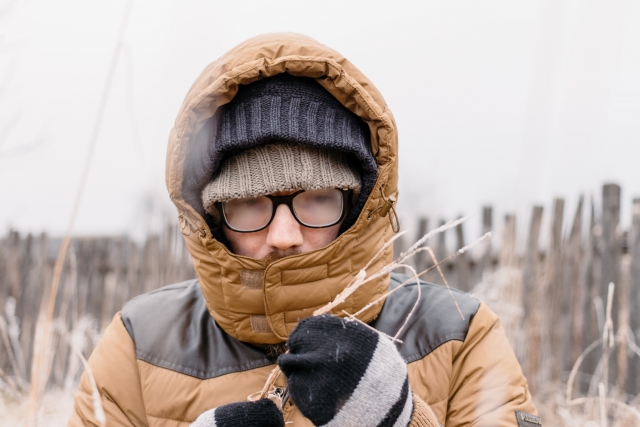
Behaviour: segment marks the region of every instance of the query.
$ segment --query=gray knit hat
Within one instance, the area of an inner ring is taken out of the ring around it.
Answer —
[[[202,193],[202,200],[206,211],[215,216],[215,202],[247,197],[254,197],[280,191],[300,190],[316,190],[326,188],[352,189],[357,194],[361,189],[360,173],[349,165],[347,157],[344,153],[334,150],[328,150],[306,147],[298,144],[275,143],[249,149],[227,159],[223,164],[218,175],[206,185]]]
[[[233,169],[231,163],[237,164],[238,160],[231,159],[252,148],[276,144],[286,144],[308,148],[307,155],[324,163],[304,168],[305,173],[311,170],[333,170],[334,165],[339,176],[331,180],[330,186],[340,187],[341,174],[350,175],[344,170],[349,169],[352,175],[357,176],[361,186],[351,211],[346,216],[342,230],[351,226],[355,221],[377,179],[377,165],[371,151],[368,125],[358,116],[346,108],[314,79],[305,77],[295,77],[285,73],[257,81],[245,86],[240,86],[237,95],[216,113],[212,138],[205,137],[188,152],[184,185],[185,199],[194,206],[201,206],[215,218],[216,214],[209,209],[212,200],[222,200],[234,185],[246,185],[229,181],[228,189],[223,191],[219,185],[224,180],[231,177],[225,170]],[[298,169],[307,154],[276,154],[273,150],[268,153],[270,163],[279,156],[285,159],[281,164]],[[302,181],[305,186],[312,188],[311,182],[300,176],[289,175],[283,170],[279,178],[287,182]],[[309,177],[319,181],[317,185],[329,184],[316,174]],[[270,181],[260,192],[279,186]],[[247,156],[246,161],[252,158],[259,159],[260,155],[255,152]],[[251,179],[251,193],[255,191],[256,180]],[[345,187],[357,189],[357,184],[350,184]],[[189,189],[199,189],[197,196]],[[262,166],[258,166],[259,170],[269,172]],[[291,160],[297,156],[298,164]]]

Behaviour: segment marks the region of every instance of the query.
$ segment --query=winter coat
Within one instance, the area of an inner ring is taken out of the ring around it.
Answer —
[[[249,39],[206,68],[190,89],[171,132],[167,154],[166,181],[170,196],[178,210],[181,227],[199,279],[169,287],[132,299],[116,316],[88,361],[98,387],[110,426],[186,426],[204,411],[223,404],[246,399],[249,394],[259,391],[274,366],[259,345],[283,343],[299,321],[334,299],[381,248],[383,255],[366,270],[373,273],[392,261],[392,246],[382,249],[393,233],[389,217],[376,214],[387,196],[397,196],[398,168],[398,140],[395,122],[380,93],[362,73],[338,53],[304,36],[293,34],[271,34]],[[314,78],[336,98],[368,124],[371,135],[371,149],[378,166],[378,178],[355,224],[325,248],[280,259],[265,267],[260,261],[231,253],[224,244],[215,239],[205,220],[199,193],[206,182],[195,182],[190,172],[195,166],[214,171],[219,165],[215,158],[215,111],[235,95],[239,85],[284,72]],[[530,426],[517,420],[519,412],[536,414],[524,377],[495,315],[484,305],[461,292],[454,295],[463,312],[461,316],[446,289],[422,283],[422,302],[399,338],[404,342],[397,348],[407,362],[411,388],[416,403],[412,425],[421,425],[420,418],[431,409],[442,426]],[[414,284],[367,308],[359,318],[394,336],[416,301],[418,285]],[[361,287],[331,313],[340,316],[360,310],[398,284],[400,278],[386,275]],[[88,373],[84,373],[69,426],[95,425]],[[311,425],[290,402],[285,409],[285,417],[297,426]],[[397,84],[408,84],[413,76],[407,71],[406,80]]]

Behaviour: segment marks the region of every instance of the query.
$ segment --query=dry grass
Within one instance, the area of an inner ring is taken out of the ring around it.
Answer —
[[[18,339],[20,332],[18,319],[11,315],[11,310],[5,310],[5,315],[0,322],[0,333],[16,344],[9,347],[12,351],[8,353],[15,371],[11,374],[0,372],[0,427],[31,426],[65,426],[71,413],[78,375],[86,361],[82,353],[92,343],[99,339],[99,333],[96,327],[95,319],[87,315],[79,319],[72,330],[67,330],[61,319],[54,319],[49,327],[52,332],[47,342],[46,354],[53,355],[59,347],[57,342],[62,341],[70,350],[66,362],[66,376],[61,380],[62,386],[50,386],[46,389],[41,385],[37,406],[34,410],[30,385],[22,371],[18,368],[26,364]],[[97,416],[102,411],[97,389],[94,385]],[[36,332],[37,340],[42,338],[42,323],[46,320],[41,316]],[[42,347],[36,344],[34,348],[34,353]],[[45,378],[39,378],[40,384],[46,383]],[[10,298],[7,305],[10,309],[13,302]]]
[[[606,355],[615,354],[614,348],[619,343],[624,343],[629,350],[629,357],[640,357],[640,349],[623,333],[612,330],[611,317],[612,286],[609,297],[602,337],[586,349],[584,354],[594,349],[602,349],[605,356],[591,375],[591,386],[588,393],[580,395],[574,385],[576,373],[583,358],[579,358],[573,371],[566,381],[545,384],[544,388],[536,393],[536,404],[546,425],[573,427],[581,426],[620,427],[640,425],[640,396],[623,396],[608,382]],[[59,342],[75,350],[66,352],[66,377],[56,385],[50,383],[40,396],[34,425],[52,427],[65,426],[72,409],[73,396],[77,382],[77,374],[82,368],[82,352],[92,348],[99,335],[96,318],[85,316],[74,322],[73,330],[66,330],[64,320],[52,319],[49,329],[54,333],[48,341],[46,353],[51,354],[61,349]],[[26,425],[29,411],[28,400],[30,385],[23,368],[27,362],[19,344],[21,320],[15,316],[13,303],[10,299],[0,318],[0,347],[13,349],[9,354],[11,372],[0,372],[0,427]],[[484,276],[482,282],[473,290],[473,294],[488,304],[499,316],[509,339],[516,351],[522,347],[523,331],[522,281],[523,273],[520,265],[509,265]],[[414,277],[433,269],[439,270],[445,284],[446,279],[440,265],[467,250],[470,245],[439,261],[435,259],[435,252],[423,245],[427,242],[426,238],[403,253],[381,272],[368,273],[366,268],[357,276],[347,290],[332,303],[330,308],[339,309],[339,305],[359,286],[374,278],[398,268],[408,269]],[[409,258],[421,251],[429,252],[434,265],[418,273],[408,262]],[[456,226],[459,222],[452,222],[432,232],[429,236]],[[355,319],[359,313],[347,314]]]
[[[622,396],[615,387],[610,386],[607,376],[609,357],[614,354],[616,343],[625,343],[630,350],[629,357],[640,357],[640,350],[626,334],[616,333],[613,329],[611,310],[615,286],[610,283],[607,302],[607,306],[602,337],[587,347],[576,361],[566,383],[547,384],[543,391],[533,398],[542,418],[544,425],[572,427],[586,426],[591,427],[628,427],[640,425],[640,396]],[[488,276],[474,289],[473,294],[486,303],[498,314],[509,339],[516,350],[521,347],[524,334],[521,321],[523,309],[521,302],[520,283],[522,275],[518,269],[507,267]],[[576,389],[575,380],[584,358],[591,352],[599,347],[603,349],[603,355],[591,377],[591,384],[588,395],[580,395]]]
[[[70,390],[59,389],[55,389],[44,392],[38,411],[38,427],[65,427],[72,410],[74,393]],[[0,399],[0,427],[15,427],[24,425],[28,404],[26,397],[18,400],[3,395]]]

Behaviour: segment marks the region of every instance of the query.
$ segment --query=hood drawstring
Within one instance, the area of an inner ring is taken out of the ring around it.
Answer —
[[[206,235],[206,231],[198,224],[202,222],[199,219],[190,217],[189,212],[187,211],[181,211],[178,216],[181,232],[185,237],[197,232],[199,233],[199,237],[203,239]]]
[[[378,207],[373,210],[369,211],[367,218],[369,221],[373,214],[377,212],[380,217],[386,217],[390,212],[389,219],[394,233],[400,232],[400,223],[396,211],[394,207],[397,200],[393,195],[386,197],[383,190],[385,185],[384,182],[380,188],[381,197],[384,201],[383,205]]]

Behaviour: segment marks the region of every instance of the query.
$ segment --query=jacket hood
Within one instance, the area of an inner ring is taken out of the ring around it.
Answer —
[[[389,217],[381,217],[376,209],[384,205],[384,197],[397,196],[397,154],[398,142],[395,122],[380,93],[356,67],[335,51],[303,35],[287,33],[262,35],[245,41],[208,66],[193,84],[183,103],[169,138],[166,168],[166,182],[170,197],[178,210],[181,230],[193,259],[196,271],[210,314],[227,333],[242,341],[263,344],[271,344],[285,341],[298,322],[335,298],[382,247],[393,233]],[[313,78],[343,105],[365,121],[370,131],[371,151],[377,164],[378,176],[372,189],[353,225],[328,246],[311,252],[289,256],[265,266],[260,260],[234,254],[222,243],[216,240],[205,220],[205,213],[200,200],[200,193],[220,165],[221,157],[216,148],[216,111],[235,96],[239,86],[282,73]],[[386,292],[389,282],[389,275],[363,285],[332,313],[339,316],[359,310]],[[368,268],[369,275],[391,262],[393,247],[389,246],[378,260]],[[382,303],[370,307],[360,318],[369,322],[380,313]]]

